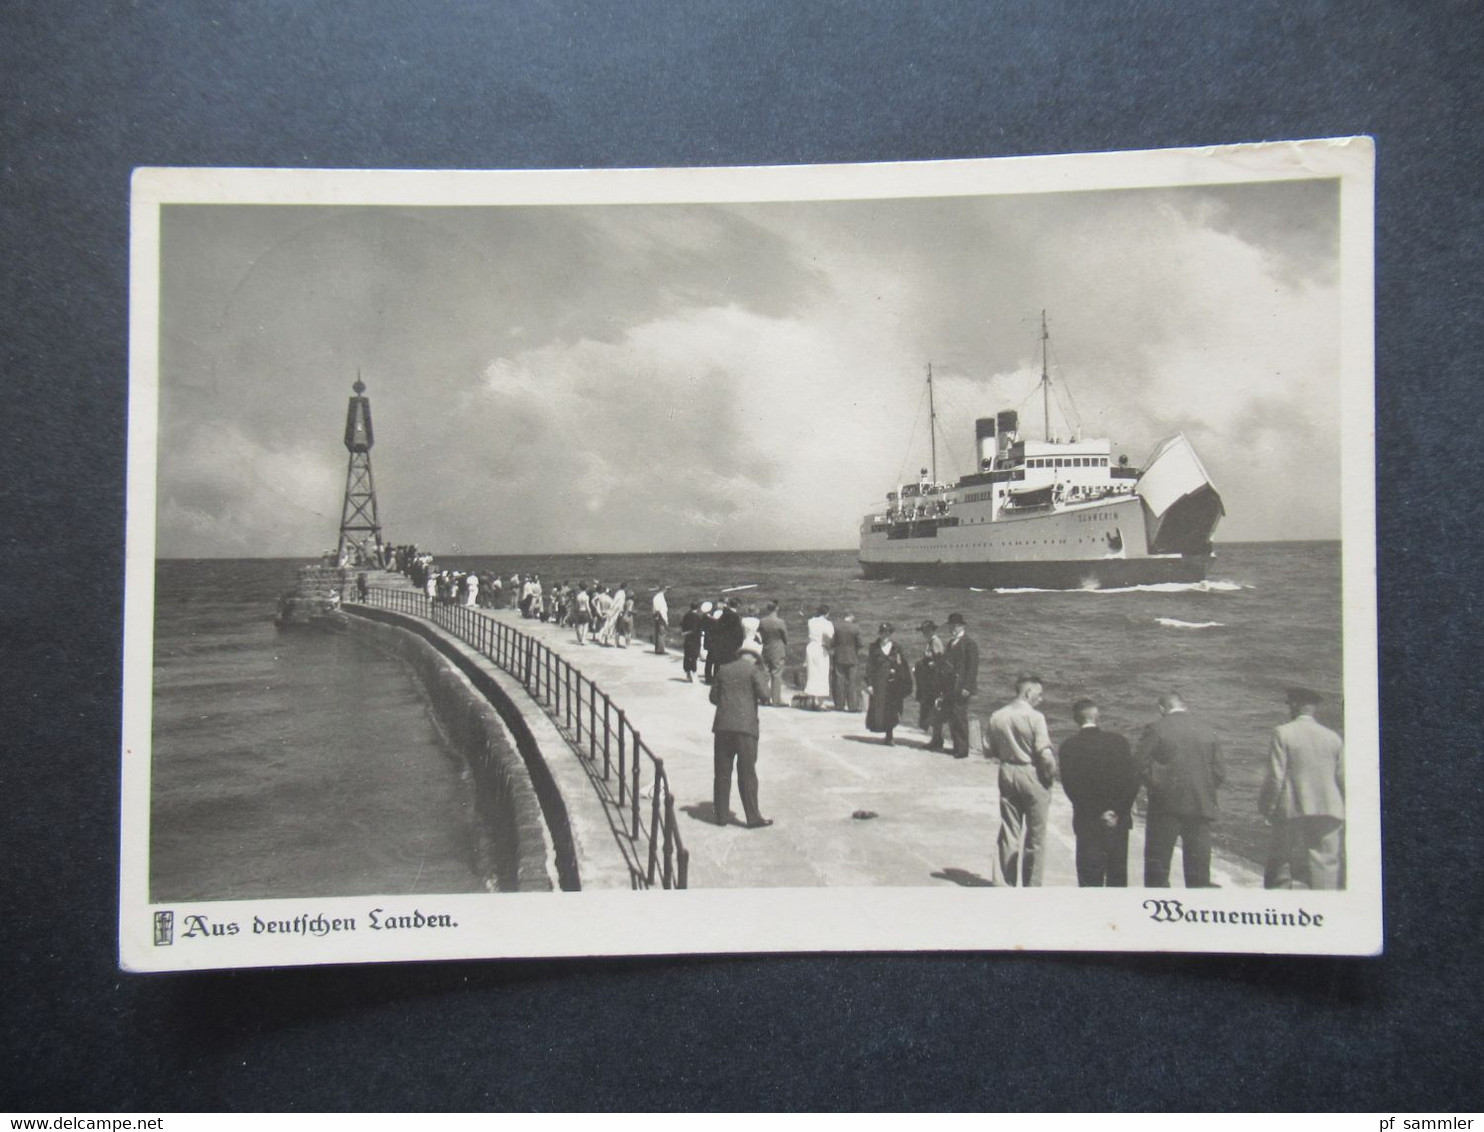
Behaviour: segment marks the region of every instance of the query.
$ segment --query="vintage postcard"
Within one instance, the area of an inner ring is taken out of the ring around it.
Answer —
[[[856,166],[518,172],[139,169],[133,183],[120,955],[136,971],[453,958],[737,952],[1041,949],[1376,954],[1382,943],[1373,452],[1373,144],[1354,138],[1147,152]]]

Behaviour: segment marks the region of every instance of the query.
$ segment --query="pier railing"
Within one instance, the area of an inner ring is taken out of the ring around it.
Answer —
[[[465,642],[520,682],[564,733],[595,777],[600,777],[613,793],[625,833],[639,851],[639,862],[630,866],[636,887],[687,888],[689,854],[683,844],[663,760],[653,754],[622,708],[581,672],[535,637],[470,607],[440,603],[415,590],[369,586],[368,603],[430,621]],[[646,767],[649,772],[649,787],[642,784]]]

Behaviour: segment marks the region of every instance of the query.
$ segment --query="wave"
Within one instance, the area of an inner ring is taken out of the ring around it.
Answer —
[[[1094,586],[1085,586],[1075,590],[1029,587],[1009,587],[997,588],[993,591],[998,594],[1063,593],[1115,594],[1130,593],[1222,593],[1237,592],[1253,588],[1239,582],[1224,580],[1209,580],[1189,583],[1154,583],[1130,586],[1101,588]]]
[[[1159,617],[1154,620],[1162,626],[1171,628],[1188,629],[1200,629],[1224,627],[1224,623],[1214,621],[1202,622],[1188,622],[1173,618]]]

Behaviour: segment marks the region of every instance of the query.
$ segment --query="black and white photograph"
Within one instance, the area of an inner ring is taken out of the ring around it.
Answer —
[[[902,950],[1200,951],[1367,955],[1381,948],[1372,333],[1372,144],[1352,138],[1180,150],[882,165],[500,173],[141,169],[133,183],[120,957],[131,971],[465,957]]]

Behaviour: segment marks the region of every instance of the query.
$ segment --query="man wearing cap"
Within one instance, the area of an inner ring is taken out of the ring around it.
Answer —
[[[1158,697],[1159,719],[1149,726],[1141,738],[1137,755],[1148,794],[1144,864],[1145,887],[1169,887],[1171,861],[1177,840],[1181,844],[1185,886],[1189,888],[1210,887],[1211,829],[1218,814],[1218,789],[1225,780],[1218,741],[1212,728],[1189,713],[1180,695],[1172,692]]]
[[[997,874],[1000,883],[1016,886],[1041,886],[1044,869],[1046,833],[1056,762],[1044,715],[1037,709],[1043,698],[1043,682],[1038,675],[1023,675],[1017,678],[1015,698],[992,714],[986,723],[991,754],[1000,764],[998,779],[1001,821],[998,839]]]
[[[977,675],[979,663],[978,645],[967,635],[964,617],[956,611],[947,617],[951,637],[945,649],[945,670],[943,674],[943,711],[947,716],[953,757],[967,758],[969,750],[968,709],[970,699],[977,689]]]
[[[1336,889],[1342,886],[1343,859],[1344,793],[1343,742],[1338,734],[1317,722],[1313,713],[1323,697],[1307,689],[1293,688],[1286,694],[1291,720],[1273,730],[1267,775],[1259,796],[1259,810],[1273,827],[1273,838],[1264,880],[1266,888]]]
[[[768,680],[755,662],[762,648],[755,642],[748,641],[720,656],[709,697],[716,710],[713,722],[714,777],[713,786],[713,820],[719,825],[729,824],[732,766],[736,762],[738,786],[748,829],[761,828],[774,824],[761,815],[758,804],[758,782],[756,772],[759,730],[757,706],[769,698]]]
[[[847,613],[833,621],[834,631],[834,646],[832,654],[833,676],[833,699],[836,710],[855,712],[860,710],[860,699],[858,669],[860,657],[861,637],[853,613]]]
[[[1073,704],[1073,717],[1080,730],[1062,744],[1057,757],[1063,789],[1073,806],[1073,830],[1076,841],[1075,862],[1079,887],[1126,887],[1128,838],[1131,827],[1131,808],[1140,788],[1139,770],[1128,741],[1116,733],[1105,731],[1098,726],[1099,708],[1093,700],[1083,698]]]

